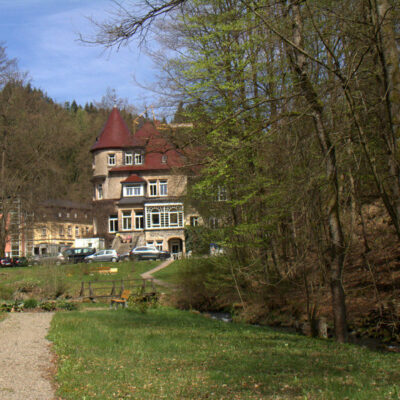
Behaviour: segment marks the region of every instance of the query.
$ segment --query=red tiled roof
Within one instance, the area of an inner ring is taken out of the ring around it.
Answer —
[[[92,146],[91,151],[102,149],[118,148],[145,147],[145,162],[143,165],[121,166],[112,168],[110,172],[127,171],[162,170],[168,170],[174,167],[179,167],[183,166],[183,161],[181,153],[174,148],[162,135],[151,122],[145,122],[141,128],[132,136],[128,128],[122,118],[117,108],[114,108],[111,113],[96,143]],[[163,163],[163,158],[167,159]]]
[[[108,119],[104,126],[102,131],[95,144],[92,146],[91,151],[102,149],[111,148],[125,148],[129,147],[140,146],[140,144],[131,134],[118,109],[114,107],[108,118]]]
[[[132,183],[145,182],[145,180],[141,178],[138,175],[134,174],[133,174],[128,177],[128,178],[121,182],[122,183]]]

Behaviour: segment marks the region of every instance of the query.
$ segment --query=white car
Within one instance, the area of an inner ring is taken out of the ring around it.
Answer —
[[[111,249],[107,249],[105,250],[101,250],[93,254],[86,257],[85,257],[84,261],[87,263],[98,262],[118,262],[120,258],[116,250]]]

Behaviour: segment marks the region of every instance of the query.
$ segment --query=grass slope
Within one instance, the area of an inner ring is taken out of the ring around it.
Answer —
[[[129,279],[135,279],[140,278],[140,274],[156,266],[159,262],[142,261],[138,262],[127,261],[116,263],[102,263],[62,265],[61,266],[51,265],[11,268],[0,268],[0,300],[7,300],[12,298],[14,292],[18,290],[28,293],[31,292],[33,297],[46,298],[51,297],[56,293],[61,291],[73,297],[77,296],[79,293],[81,282]],[[95,271],[102,266],[106,266],[114,268],[118,268],[118,273],[110,275],[101,275]]]
[[[227,324],[209,319],[193,313],[158,307],[143,315],[129,310],[59,313],[54,316],[49,337],[54,343],[59,362],[57,377],[59,387],[58,394],[64,399],[331,399],[398,399],[400,387],[399,355],[378,353],[354,346],[277,332],[267,328],[238,324]]]

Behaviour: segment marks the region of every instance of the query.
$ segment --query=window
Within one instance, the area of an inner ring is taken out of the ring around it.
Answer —
[[[199,224],[199,217],[197,216],[194,216],[190,217],[190,225],[193,226],[198,226]]]
[[[90,234],[89,233],[89,227],[86,227],[86,235]]]
[[[118,232],[118,215],[110,215],[109,218],[109,233],[113,233]]]
[[[162,240],[160,241],[156,241],[156,248],[160,251],[164,250],[163,249],[163,242]]]
[[[101,183],[97,185],[97,197],[100,201],[103,197],[103,186]]]
[[[160,188],[160,196],[167,196],[168,192],[167,187],[167,180],[160,180],[159,184]]]
[[[218,185],[217,197],[217,201],[226,201],[227,199],[227,193],[226,188],[219,186]]]
[[[134,159],[135,165],[142,165],[144,161],[144,159],[143,155],[139,153],[135,153]]]
[[[153,246],[153,243],[155,242],[151,241],[147,241],[146,244],[147,242],[147,246]],[[146,248],[143,250],[148,250]]]
[[[139,230],[140,229],[144,229],[144,215],[143,211],[135,211],[135,229]]]
[[[72,226],[68,226],[67,230],[68,234],[68,236],[72,236]]]
[[[146,214],[146,229],[161,228],[178,228],[183,227],[183,205],[179,204],[175,205],[170,205],[168,206],[164,205],[150,206],[152,205],[146,206],[145,210]]]
[[[77,213],[74,213],[74,217],[76,220],[77,216]]]
[[[75,237],[78,237],[79,235],[79,228],[77,225],[75,228]]]
[[[60,236],[64,236],[64,227],[63,226],[59,226],[59,234]]]
[[[125,165],[132,165],[133,163],[133,156],[132,152],[126,152],[125,155]]]
[[[163,164],[167,163],[167,155],[163,154],[165,155],[162,155],[162,157],[161,161]]]
[[[116,157],[114,153],[110,154],[108,154],[108,165],[111,166],[115,166],[116,164]]]
[[[178,226],[178,210],[175,208],[171,208],[169,212],[169,226]]]
[[[59,219],[60,218],[62,217],[62,213],[60,211],[58,214]]]
[[[41,234],[42,236],[46,236],[47,234],[47,230],[45,226],[43,229],[42,227],[42,233]]]
[[[122,220],[123,230],[131,230],[132,228],[132,222],[131,215],[131,211],[123,211],[122,214]]]
[[[149,192],[150,196],[157,196],[157,181],[153,180],[155,181],[150,181],[149,184]]]
[[[218,228],[218,219],[214,217],[210,217],[209,220],[209,227],[214,229]]]
[[[128,185],[124,185],[123,190],[123,192],[124,196],[128,197],[139,196],[143,195],[143,185],[139,184],[132,184]]]
[[[151,211],[151,226],[154,227],[159,227],[161,226],[160,219],[160,210],[156,208]]]

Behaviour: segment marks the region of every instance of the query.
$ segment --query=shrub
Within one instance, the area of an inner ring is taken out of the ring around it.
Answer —
[[[24,293],[30,293],[32,292],[40,286],[40,282],[36,280],[30,280],[26,281],[23,281],[17,282],[17,288],[16,286],[17,291]]]
[[[40,304],[40,308],[45,311],[55,311],[57,307],[56,303],[54,302],[43,302]]]
[[[33,309],[37,307],[38,305],[38,301],[36,299],[32,298],[31,298],[24,301],[23,306],[26,309]]]
[[[158,305],[158,297],[155,295],[147,296],[149,295],[144,295],[141,290],[136,294],[134,294],[130,296],[127,303],[128,303],[128,308],[134,311],[138,311],[142,313],[146,313],[150,308],[156,308]]]
[[[196,258],[194,257],[183,261],[178,274],[178,280],[179,289],[174,295],[174,304],[180,308],[187,309],[193,308],[203,311],[218,311],[225,308],[239,300],[236,292],[235,285],[231,270],[232,263],[235,262],[227,256],[214,256],[216,257]]]
[[[78,309],[78,305],[76,303],[64,301],[60,301],[56,303],[57,307],[58,308],[63,310],[72,311],[76,310]]]
[[[10,286],[4,286],[0,287],[0,299],[6,300],[10,300],[13,298],[14,288]]]

